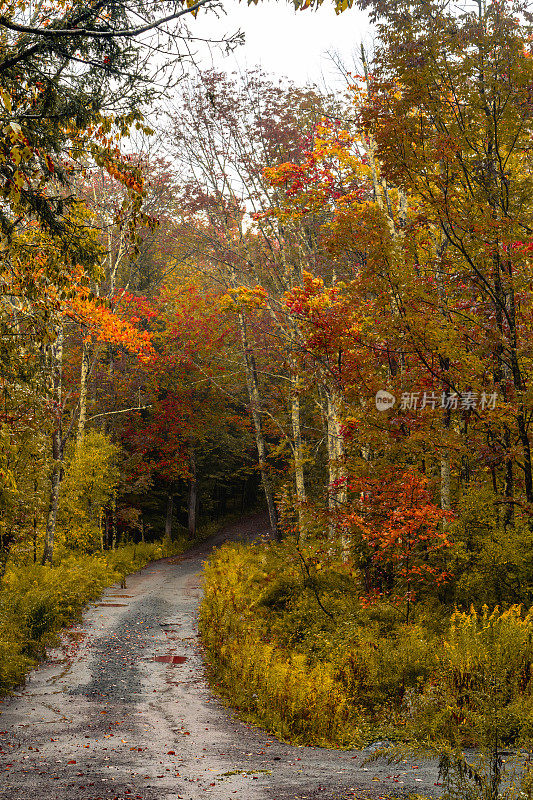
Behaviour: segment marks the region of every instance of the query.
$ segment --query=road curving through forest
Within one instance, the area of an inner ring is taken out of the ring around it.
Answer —
[[[205,682],[196,626],[196,613],[201,590],[201,567],[211,548],[230,538],[234,540],[268,532],[265,518],[259,515],[229,526],[180,558],[159,561],[128,577],[126,590],[113,585],[84,615],[82,623],[66,632],[60,647],[50,653],[49,660],[31,673],[25,687],[0,703],[0,800],[227,800],[347,800],[358,797],[378,798],[413,793],[439,795],[437,765],[411,759],[392,766],[383,762],[363,763],[369,751],[342,751],[286,745],[260,729],[242,722],[211,693]]]

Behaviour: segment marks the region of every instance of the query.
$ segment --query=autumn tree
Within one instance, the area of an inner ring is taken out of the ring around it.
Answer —
[[[155,517],[150,505],[159,504],[159,518],[165,517],[164,532],[167,539],[171,539],[174,521],[178,518],[194,539],[200,512],[204,520],[211,513],[224,513],[226,500],[246,488],[247,474],[254,467],[250,455],[251,444],[244,403],[245,389],[244,377],[237,365],[228,366],[228,361],[235,355],[236,330],[219,306],[220,286],[196,271],[192,264],[187,267],[174,265],[159,292],[150,302],[139,300],[138,315],[149,323],[158,357],[131,376],[122,389],[135,397],[137,386],[141,386],[145,410],[125,415],[114,428],[131,460],[131,486],[143,478],[151,486],[143,498],[130,497],[147,516]]]
[[[400,605],[405,613],[405,622],[408,623],[413,605],[420,597],[450,580],[451,576],[447,563],[450,559],[452,544],[442,527],[442,512],[435,504],[427,487],[427,479],[413,471],[396,476],[385,474],[376,479],[360,479],[351,487],[357,498],[351,511],[344,514],[343,524],[352,527],[352,535],[359,539],[358,557],[364,591],[363,601],[370,602],[385,597]]]
[[[529,427],[530,406],[528,380],[530,342],[527,323],[530,314],[527,290],[532,276],[529,256],[531,172],[530,158],[532,61],[529,53],[530,19],[522,4],[485,4],[457,13],[438,3],[390,6],[385,3],[374,6],[387,25],[381,28],[382,44],[377,50],[372,70],[372,93],[362,115],[363,124],[374,135],[385,175],[415,198],[420,223],[440,237],[441,245],[437,254],[439,288],[447,303],[448,326],[460,332],[468,322],[470,383],[478,389],[496,390],[503,403],[501,423],[489,427],[487,439],[500,475],[495,487],[508,503],[507,522],[511,521],[518,487],[523,487],[523,497],[529,505],[533,500],[533,484]],[[443,384],[459,383],[463,367],[444,343],[435,349],[442,363],[434,371]],[[519,445],[521,456],[514,456],[515,440]]]

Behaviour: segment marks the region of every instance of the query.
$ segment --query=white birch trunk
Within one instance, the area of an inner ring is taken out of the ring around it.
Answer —
[[[271,528],[275,536],[279,538],[279,532],[276,509],[274,501],[273,489],[267,459],[267,449],[262,427],[262,404],[258,384],[253,354],[247,336],[246,321],[243,314],[239,313],[238,318],[244,357],[245,372],[252,416],[261,477],[266,500]]]
[[[326,426],[326,439],[328,462],[329,481],[328,496],[328,507],[330,519],[329,532],[331,541],[336,543],[338,530],[336,519],[339,513],[345,508],[347,501],[347,475],[345,461],[345,450],[341,427],[341,403],[338,391],[330,386],[324,385],[324,392],[326,400],[324,411]],[[340,544],[343,555],[346,556],[350,544],[345,538],[341,538]]]
[[[51,385],[54,421],[54,427],[52,435],[52,467],[50,496],[45,535],[45,539],[42,563],[52,563],[57,514],[59,503],[60,490],[63,473],[64,448],[63,443],[62,416],[62,380],[64,335],[63,324],[59,323],[57,330],[57,337],[55,341],[50,347],[50,355]]]
[[[76,442],[76,448],[79,448],[83,443],[85,431],[87,412],[88,383],[90,368],[89,344],[84,341],[82,348],[80,375],[79,404],[79,415]]]
[[[441,509],[445,511],[451,511],[451,474],[450,459],[448,454],[441,459],[440,468],[441,480],[440,493]]]

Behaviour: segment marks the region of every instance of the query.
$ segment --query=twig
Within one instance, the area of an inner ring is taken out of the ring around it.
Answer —
[[[87,418],[86,423],[96,418],[116,414],[127,413],[133,411],[137,411],[144,410],[149,408],[153,405],[151,404],[144,406],[140,406],[114,411],[100,413]]]

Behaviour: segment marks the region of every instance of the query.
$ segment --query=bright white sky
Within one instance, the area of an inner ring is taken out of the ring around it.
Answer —
[[[332,3],[327,1],[317,10],[295,11],[293,6],[283,0],[263,0],[256,6],[248,6],[245,0],[222,0],[226,13],[217,20],[212,13],[197,16],[195,23],[199,35],[219,37],[225,33],[232,33],[239,29],[245,33],[245,44],[237,48],[232,55],[224,57],[218,52],[212,51],[213,67],[226,71],[243,70],[259,65],[269,74],[288,77],[298,84],[314,83],[332,85],[338,81],[337,72],[327,54],[336,52],[348,68],[352,69],[354,56],[359,50],[361,41],[371,51],[372,33],[366,14],[358,10],[350,9],[339,15],[335,14]],[[191,32],[196,30],[191,24]]]

